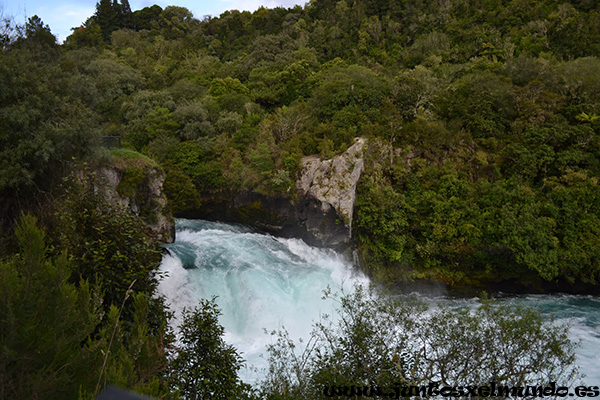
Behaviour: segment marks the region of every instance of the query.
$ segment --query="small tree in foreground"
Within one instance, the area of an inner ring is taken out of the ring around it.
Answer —
[[[414,298],[375,293],[358,285],[352,293],[339,295],[326,291],[325,296],[338,302],[337,314],[334,318],[325,316],[315,324],[311,336],[304,346],[297,346],[285,330],[276,333],[278,340],[269,347],[269,369],[261,387],[264,397],[271,399],[291,399],[354,398],[353,394],[342,388],[381,388],[388,393],[400,386],[477,386],[494,384],[505,386],[544,386],[554,382],[562,386],[571,386],[580,376],[575,363],[575,344],[568,338],[568,327],[543,318],[539,312],[527,308],[510,306],[491,300],[482,300],[476,309],[454,309],[441,305],[431,310],[426,303]],[[366,394],[376,395],[371,389]]]
[[[226,343],[223,338],[224,329],[218,322],[218,318],[221,313],[214,299],[210,300],[202,299],[200,306],[191,311],[185,311],[180,329],[180,344],[176,358],[171,362],[172,372],[172,387],[182,398],[191,400],[210,399],[240,399],[251,398],[250,387],[239,379],[238,372],[244,362],[234,347]]]
[[[66,254],[52,255],[44,231],[37,226],[37,219],[29,214],[23,214],[15,229],[19,253],[0,259],[0,399],[76,399],[78,390],[86,385],[88,372],[92,370],[94,355],[90,339],[101,318],[100,308],[101,302],[94,287],[83,281],[77,286],[68,281],[73,267]]]

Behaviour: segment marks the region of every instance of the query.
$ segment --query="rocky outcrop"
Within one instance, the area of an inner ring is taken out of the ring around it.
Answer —
[[[297,192],[293,195],[285,194],[278,196],[270,196],[249,191],[234,193],[211,193],[204,196],[202,206],[198,213],[184,216],[196,218],[208,218],[222,221],[239,222],[251,225],[263,231],[282,236],[300,238],[312,245],[343,250],[351,244],[353,213],[357,186],[363,166],[362,152],[366,139],[358,138],[352,146],[344,153],[328,160],[321,160],[315,156],[305,157],[302,161],[303,168],[300,177],[296,183]]]
[[[344,236],[333,240],[336,241],[349,242],[351,237],[354,206],[356,195],[356,189],[363,167],[363,150],[365,138],[357,138],[355,142],[345,153],[328,160],[322,160],[314,156],[304,158],[302,175],[297,182],[297,187],[301,195],[307,199],[320,205],[321,212],[326,215],[332,207],[340,220],[335,222],[343,226]],[[331,241],[326,232],[321,232],[318,226],[307,226],[307,229],[311,230],[315,236],[322,237],[326,242]]]
[[[101,189],[106,198],[113,203],[130,210],[133,214],[138,215],[147,227],[147,231],[152,238],[162,243],[172,243],[175,238],[175,228],[173,216],[166,210],[166,199],[163,193],[164,173],[158,167],[150,165],[138,166],[120,166],[101,167],[98,172],[102,179],[103,184]]]

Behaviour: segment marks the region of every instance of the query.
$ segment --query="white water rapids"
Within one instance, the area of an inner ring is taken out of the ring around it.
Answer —
[[[285,239],[257,233],[244,226],[196,220],[177,220],[176,242],[166,246],[170,254],[164,256],[159,271],[168,274],[160,283],[159,290],[166,298],[176,316],[175,323],[179,322],[183,308],[193,309],[201,299],[215,296],[222,313],[220,320],[226,331],[226,341],[236,347],[246,361],[247,368],[241,373],[243,380],[255,382],[264,375],[266,346],[273,341],[273,337],[265,332],[285,327],[297,344],[299,338],[307,339],[314,321],[318,320],[320,314],[333,314],[333,304],[322,300],[323,290],[329,286],[335,291],[350,289],[355,283],[368,284],[368,279],[333,251],[311,247],[297,239]],[[600,299],[592,296],[542,295],[505,298],[504,300],[541,308],[545,314],[553,314],[558,322],[571,322],[571,339],[581,341],[578,358],[587,385],[600,385]],[[458,306],[475,306],[475,300],[454,300],[446,298],[425,299],[432,302],[451,302]]]
[[[323,291],[329,286],[334,290],[349,289],[356,283],[368,284],[368,279],[361,273],[345,263],[342,257],[332,251],[310,247],[301,240],[279,238],[256,233],[243,226],[203,221],[179,220],[177,225],[176,242],[167,246],[171,254],[164,257],[159,271],[168,273],[168,277],[161,282],[158,290],[166,296],[178,319],[183,308],[191,309],[198,304],[200,299],[218,296],[217,303],[222,311],[220,322],[226,330],[226,341],[236,347],[241,353],[249,367],[259,368],[258,372],[248,368],[242,375],[245,380],[254,381],[265,374],[259,370],[266,367],[266,361],[261,356],[272,339],[271,335],[265,333],[285,327],[293,339],[308,338],[314,321],[323,313],[332,315],[333,305],[322,300]]]

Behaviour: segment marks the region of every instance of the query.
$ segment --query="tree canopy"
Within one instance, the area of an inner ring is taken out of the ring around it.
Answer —
[[[186,319],[188,341],[179,349],[168,327],[168,313],[156,293],[157,246],[139,231],[139,220],[106,202],[91,187],[69,186],[64,180],[111,160],[100,138],[119,135],[124,148],[141,153],[166,172],[164,189],[175,215],[197,214],[203,197],[244,192],[293,199],[302,156],[313,155],[329,158],[346,150],[357,136],[368,138],[354,212],[353,239],[362,266],[376,282],[398,283],[429,279],[456,286],[480,286],[508,280],[532,289],[561,288],[597,290],[600,276],[600,7],[596,1],[542,0],[421,1],[345,0],[312,1],[302,7],[231,11],[198,19],[185,7],[156,5],[133,11],[128,1],[99,0],[95,12],[60,45],[48,26],[36,15],[21,26],[4,17],[0,29],[0,276],[2,340],[0,397],[91,397],[109,381],[161,398],[192,397],[197,382],[216,375],[205,369],[181,371],[200,362],[192,353],[195,348],[224,351],[208,360],[224,367],[217,381],[224,393],[251,395],[236,377],[240,357],[222,341],[215,305],[207,302]],[[341,362],[348,380],[357,383],[390,368],[431,365],[459,374],[461,370],[438,359],[399,359],[374,336],[348,342],[354,328],[376,329],[359,321],[356,326],[332,326],[320,332],[336,334],[327,353],[311,361],[308,380],[288,381],[302,395],[310,384],[336,375],[330,365]],[[523,322],[538,317],[518,311],[510,322],[484,303],[474,314],[489,322],[509,325],[516,351],[523,343],[516,334],[524,332],[566,350],[554,358],[568,365],[570,348],[560,329],[553,339]],[[451,315],[470,329],[450,331],[460,341],[502,340],[467,313]],[[364,353],[347,360],[338,355],[350,343],[377,348],[380,362],[364,367]],[[441,313],[420,326],[440,353],[451,350],[434,329],[443,323]],[[541,371],[555,371],[541,359],[528,358]],[[370,299],[346,299],[378,310]],[[477,354],[483,372],[496,368]],[[207,384],[200,388],[205,394],[216,389]],[[277,380],[292,372],[282,368]],[[282,358],[290,348],[278,348]]]

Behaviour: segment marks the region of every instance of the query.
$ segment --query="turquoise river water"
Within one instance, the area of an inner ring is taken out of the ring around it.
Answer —
[[[217,302],[223,314],[220,320],[226,331],[226,341],[235,346],[245,359],[247,367],[242,372],[243,379],[250,382],[257,381],[264,374],[260,370],[266,367],[265,348],[274,339],[267,332],[285,327],[293,338],[308,338],[313,323],[323,313],[332,314],[333,305],[321,299],[325,288],[350,290],[356,284],[368,284],[368,279],[339,255],[330,250],[311,247],[300,240],[280,238],[258,233],[245,226],[197,220],[178,220],[176,230],[176,242],[166,246],[168,253],[163,258],[160,270],[168,274],[160,283],[159,290],[165,296],[176,316],[174,323],[179,323],[182,309],[192,308],[203,298],[218,296]],[[505,296],[502,301],[515,302],[539,308],[546,315],[554,315],[556,322],[570,322],[572,340],[581,341],[577,353],[581,371],[587,376],[583,379],[586,385],[600,385],[600,298],[591,296],[558,295]],[[449,302],[458,306],[475,306],[476,299],[451,299],[441,294],[422,298],[431,302]]]

